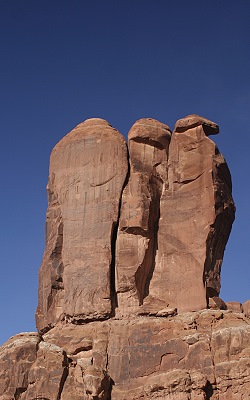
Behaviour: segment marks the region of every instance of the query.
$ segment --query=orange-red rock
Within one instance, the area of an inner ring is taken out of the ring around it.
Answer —
[[[90,119],[80,124],[61,140],[52,151],[50,162],[50,171],[48,187],[49,203],[46,222],[47,228],[46,248],[39,274],[39,298],[36,316],[38,329],[44,331],[63,318],[72,320],[101,319],[109,317],[112,313],[113,279],[111,272],[111,268],[114,261],[114,237],[118,219],[120,199],[128,168],[127,159],[127,148],[125,140],[122,135],[105,121],[100,119]]]
[[[250,318],[250,300],[248,300],[242,304],[243,311],[246,317]]]
[[[0,348],[0,400],[213,400],[248,400],[250,391],[250,303],[224,302],[218,297],[220,288],[220,270],[224,251],[234,217],[234,206],[231,194],[231,177],[225,161],[215,145],[207,136],[218,133],[219,129],[215,123],[195,114],[177,121],[173,135],[167,126],[153,119],[143,119],[136,122],[129,132],[129,167],[126,140],[103,119],[90,119],[79,125],[56,145],[52,153],[48,186],[49,202],[46,221],[47,229],[46,247],[39,275],[39,301],[36,316],[39,333],[23,333],[12,338]]]
[[[10,338],[0,349],[0,400],[14,400],[18,399],[27,391],[29,373],[36,359],[36,353],[38,344],[40,340],[38,333],[21,333]]]
[[[171,132],[168,126],[152,119],[141,119],[133,125],[128,135],[129,144],[130,166],[130,173],[128,183],[123,191],[119,227],[116,246],[116,287],[118,303],[117,315],[123,315],[138,312],[138,307],[143,304],[144,299],[148,294],[148,286],[153,272],[157,247],[157,236],[160,213],[160,198],[164,187],[167,182],[167,167],[168,149],[171,136]]]
[[[228,310],[230,310],[235,312],[239,312],[239,313],[243,312],[243,308],[241,303],[240,302],[236,302],[230,301],[232,302],[227,302],[225,303],[227,311]]]
[[[37,399],[62,400],[108,400],[171,399],[236,400],[247,400],[250,386],[250,320],[245,318],[243,313],[221,310],[204,310],[195,312],[184,313],[171,317],[139,317],[90,322],[84,325],[76,325],[63,321],[40,338],[33,335],[23,334],[24,340],[21,346],[12,344],[19,341],[20,335],[12,339],[3,346],[0,352],[1,377],[0,398],[4,400],[33,400]],[[16,392],[20,397],[13,397]],[[26,341],[30,342],[28,347]]]
[[[208,138],[205,127],[209,127],[209,133],[217,133],[218,129],[217,125],[201,117],[189,116],[176,123],[175,131],[172,135],[169,149],[168,172],[168,182],[163,191],[160,201],[160,215],[158,237],[158,250],[156,255],[155,266],[149,288],[149,294],[152,304],[156,300],[156,310],[159,306],[157,302],[164,302],[166,306],[177,307],[178,312],[199,310],[208,307],[208,297],[218,296],[220,289],[220,273],[224,250],[229,236],[234,218],[234,205],[231,194],[231,178],[226,162],[213,141]]]

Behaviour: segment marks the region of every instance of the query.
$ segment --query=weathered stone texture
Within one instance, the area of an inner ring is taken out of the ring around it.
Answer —
[[[129,172],[128,176],[127,150],[124,138],[103,119],[90,119],[79,125],[56,145],[51,156],[49,181],[48,185],[49,201],[47,216],[47,243],[39,279],[39,301],[37,311],[37,327],[43,333],[60,320],[82,321],[108,318],[113,315],[120,316],[170,313],[176,309],[180,312],[203,309],[210,305],[208,299],[218,297],[220,286],[220,271],[224,250],[234,217],[234,206],[231,194],[231,181],[230,174],[224,159],[213,142],[206,135],[218,132],[218,125],[195,114],[178,121],[172,136],[169,127],[153,119],[142,119],[136,122],[129,132]]]
[[[250,318],[250,300],[248,300],[242,304],[243,311],[246,317]]]
[[[79,125],[59,142],[52,151],[50,162],[50,171],[48,187],[49,203],[47,214],[47,243],[43,261],[39,275],[39,299],[37,311],[37,326],[39,330],[45,330],[52,326],[59,320],[65,318],[73,320],[80,320],[106,318],[112,313],[112,298],[113,294],[111,270],[114,256],[114,237],[118,218],[120,199],[128,168],[127,159],[127,149],[125,140],[119,132],[111,127],[106,121],[99,119],[90,119]]]
[[[138,312],[138,307],[143,304],[143,300],[148,294],[148,287],[154,267],[155,257],[157,250],[157,237],[158,225],[160,214],[160,199],[163,188],[167,181],[167,168],[168,148],[171,136],[171,132],[168,126],[152,119],[141,119],[135,123],[128,134],[130,162],[130,173],[128,183],[123,192],[121,211],[116,248],[116,287],[118,302],[118,306],[117,313],[121,315]]]
[[[166,185],[160,200],[160,215],[158,237],[158,250],[156,256],[154,272],[149,287],[149,294],[154,299],[160,300],[170,307],[177,307],[178,312],[199,310],[207,307],[208,297],[218,296],[220,289],[220,271],[224,250],[234,218],[234,205],[231,194],[231,177],[224,159],[213,142],[205,135],[218,132],[217,125],[205,119],[195,116],[189,116],[176,122],[175,130],[171,138],[169,149],[168,172],[168,185]],[[189,122],[194,120],[195,124]]]
[[[138,317],[92,322],[82,325],[75,325],[64,321],[41,337],[33,334],[24,334],[20,336],[25,339],[21,344],[19,335],[13,338],[2,347],[0,354],[1,375],[0,398],[4,400],[33,400],[37,399],[62,400],[94,400],[98,399],[109,400],[163,399],[208,400],[247,400],[249,395],[250,375],[250,320],[244,317],[244,314],[225,310],[204,310],[196,312],[183,313],[172,317]]]
[[[16,335],[0,348],[0,400],[214,400],[248,400],[250,391],[250,303],[225,302],[219,298],[221,265],[224,251],[234,217],[234,206],[231,193],[231,178],[226,162],[213,142],[206,136],[218,133],[220,128],[214,123],[195,114],[177,121],[173,135],[168,126],[153,119],[141,119],[134,124],[129,133],[129,156],[125,139],[103,119],[90,119],[79,125],[56,145],[51,155],[48,188],[49,201],[46,223],[46,247],[39,275],[39,297],[36,317],[39,334],[27,333]]]
[[[28,385],[28,378],[30,370],[36,359],[36,352],[38,344],[40,340],[38,333],[21,333],[9,339],[0,349],[0,396],[1,400],[15,400],[20,398],[27,389]]]
[[[65,351],[56,345],[41,341],[38,346],[36,356],[36,360],[29,371],[27,391],[22,395],[22,400],[27,400],[40,398],[52,400],[56,400],[60,399],[61,393],[68,373],[67,368],[67,357]]]

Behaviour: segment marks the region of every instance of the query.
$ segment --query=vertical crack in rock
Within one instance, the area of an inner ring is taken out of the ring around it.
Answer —
[[[57,396],[57,400],[61,400],[61,397],[66,380],[69,374],[69,368],[67,356],[65,352],[64,353],[64,359],[62,365],[64,367],[61,379],[59,386],[58,394]]]
[[[116,246],[118,229],[120,218],[121,212],[122,198],[123,192],[128,183],[130,174],[129,155],[127,151],[127,162],[128,168],[127,172],[121,192],[119,200],[117,219],[117,221],[113,223],[111,235],[111,253],[110,276],[110,287],[111,309],[111,317],[115,316],[115,309],[117,308],[118,304],[117,300],[116,281],[115,275],[116,273],[116,269],[115,265],[116,259]]]
[[[149,182],[149,186],[151,201],[150,200],[149,210],[148,233],[149,239],[148,246],[145,252],[145,256],[141,264],[138,268],[135,274],[135,282],[138,294],[139,300],[139,305],[141,306],[145,297],[149,296],[149,286],[151,278],[152,278],[155,266],[155,259],[158,247],[158,231],[159,227],[160,207],[160,199],[162,192],[163,183],[156,173],[153,173],[150,178]]]
[[[62,311],[62,304],[64,295],[63,274],[64,268],[62,259],[63,239],[63,223],[60,204],[58,199],[58,195],[53,187],[55,176],[52,172],[47,186],[48,198],[48,202],[49,204],[46,216],[46,248],[44,254],[43,260],[39,275],[39,288],[38,292],[39,304],[37,308],[36,317],[37,326],[42,326],[41,333],[45,333],[49,328],[53,327],[55,321],[60,319]]]
[[[124,315],[133,313],[137,313],[145,298],[148,294],[149,282],[152,276],[154,269],[155,258],[157,250],[157,237],[158,223],[160,214],[159,205],[163,186],[167,185],[167,167],[168,147],[171,135],[170,129],[165,125],[153,119],[143,119],[136,122],[131,129],[128,135],[129,142],[130,172],[129,181],[123,192],[121,212],[116,247],[116,284],[118,303],[117,315]]]
[[[117,303],[117,296],[115,284],[115,257],[116,245],[118,226],[119,222],[119,218],[118,216],[118,221],[114,223],[113,222],[111,237],[111,254],[110,275],[110,287],[111,307],[111,316],[115,316],[115,310],[118,304]]]
[[[60,304],[56,303],[56,299],[58,295],[58,291],[64,289],[63,282],[63,272],[64,268],[62,260],[63,237],[63,223],[60,217],[60,221],[58,226],[57,233],[56,241],[54,249],[53,249],[50,257],[51,269],[51,291],[48,297],[48,303],[47,310],[49,311],[50,307],[53,305],[58,308]]]

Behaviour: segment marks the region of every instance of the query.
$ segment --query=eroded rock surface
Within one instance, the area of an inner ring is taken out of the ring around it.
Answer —
[[[250,383],[250,320],[240,313],[225,310],[204,310],[195,312],[184,313],[171,317],[134,317],[93,322],[77,325],[63,321],[40,338],[34,334],[17,335],[4,345],[0,352],[1,377],[0,398],[4,400],[33,400],[37,399],[60,400],[137,400],[141,399],[208,400],[248,400]],[[23,341],[21,345],[20,336]]]
[[[0,349],[0,396],[1,400],[15,400],[20,398],[27,389],[29,380],[29,373],[34,362],[35,364],[37,347],[40,340],[38,333],[21,333],[9,339]]]
[[[46,248],[43,261],[39,275],[39,298],[37,312],[37,326],[39,330],[43,331],[54,325],[59,320],[65,318],[72,320],[101,319],[109,317],[112,313],[112,298],[114,290],[112,282],[111,270],[114,257],[114,237],[118,221],[119,207],[123,186],[127,175],[128,167],[126,142],[122,135],[105,121],[100,119],[90,119],[80,124],[61,140],[54,148],[51,155],[48,187],[49,203],[46,222],[47,226]]]
[[[153,119],[141,119],[135,123],[128,134],[130,162],[130,173],[128,183],[123,192],[119,228],[117,237],[116,252],[116,287],[118,302],[117,314],[124,315],[131,313],[138,312],[138,307],[143,304],[143,300],[148,294],[148,287],[153,272],[157,250],[157,241],[158,227],[160,215],[160,199],[166,183],[167,185],[167,171],[168,149],[171,136],[171,132],[169,127]]]
[[[153,119],[141,119],[134,124],[129,133],[129,156],[125,139],[103,119],[91,119],[80,124],[56,145],[51,156],[48,187],[49,201],[46,222],[46,247],[39,275],[39,297],[36,318],[39,333],[24,333],[13,337],[0,348],[0,400],[248,400],[250,391],[250,303],[226,302],[219,298],[221,265],[224,251],[234,217],[234,206],[231,193],[231,177],[225,161],[214,143],[208,136],[219,132],[218,125],[200,116],[191,115],[178,121],[172,135],[168,126]]]
[[[168,183],[164,188],[160,201],[160,215],[158,235],[158,250],[156,255],[155,266],[149,288],[149,293],[151,305],[156,300],[156,311],[159,306],[159,300],[170,307],[177,307],[178,312],[199,310],[207,307],[209,297],[218,296],[220,289],[220,273],[224,250],[229,236],[234,218],[234,205],[231,194],[231,178],[226,162],[213,141],[206,136],[212,133],[218,133],[218,126],[210,121],[194,115],[177,121],[171,140],[169,148],[168,171]]]

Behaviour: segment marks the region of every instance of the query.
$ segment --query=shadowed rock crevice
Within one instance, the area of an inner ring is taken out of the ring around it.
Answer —
[[[69,373],[68,361],[66,353],[64,355],[63,366],[64,368],[61,379],[59,386],[59,388],[57,398],[56,400],[61,400],[61,397],[64,386]]]
[[[49,205],[46,216],[46,252],[45,250],[42,266],[43,266],[44,274],[42,285],[39,286],[38,296],[39,300],[39,304],[42,304],[42,307],[37,306],[36,323],[42,326],[41,332],[43,333],[52,327],[55,321],[59,320],[61,316],[64,293],[63,277],[64,267],[62,258],[63,240],[63,220],[61,211],[61,207],[56,190],[53,189],[53,184],[55,178],[53,173],[49,179],[47,187],[48,199]],[[39,274],[41,273],[42,267],[41,268]],[[46,318],[47,323],[44,322]]]
[[[117,300],[117,296],[115,282],[115,259],[116,245],[118,226],[119,222],[119,218],[118,216],[118,220],[115,224],[114,222],[113,225],[111,235],[111,255],[112,255],[110,267],[110,288],[111,308],[111,317],[115,315],[115,309],[116,309],[118,305]]]
[[[58,307],[60,299],[57,303],[56,299],[61,296],[57,291],[64,291],[63,278],[63,274],[64,268],[62,259],[63,237],[63,223],[61,218],[58,227],[57,236],[55,246],[52,252],[50,257],[51,271],[51,291],[48,297],[47,311],[51,308],[54,302],[54,307]]]
[[[27,388],[23,388],[23,387],[21,388],[17,388],[14,394],[14,400],[19,400],[24,392],[26,392]]]
[[[110,287],[111,309],[111,317],[115,317],[115,310],[118,306],[117,296],[116,285],[116,276],[115,278],[116,270],[115,266],[116,256],[116,247],[118,228],[120,219],[121,209],[122,200],[122,196],[124,189],[127,185],[129,180],[130,172],[129,158],[129,154],[127,152],[127,174],[121,191],[118,208],[117,221],[113,223],[111,234],[111,253],[110,276]]]
[[[149,239],[148,246],[146,250],[144,259],[142,263],[137,270],[135,274],[135,281],[138,293],[139,301],[139,305],[141,306],[145,297],[149,296],[149,285],[152,278],[155,266],[155,259],[158,247],[158,235],[160,212],[160,199],[162,192],[163,183],[161,179],[155,175],[151,175],[149,182],[150,192],[151,199],[149,209],[149,219],[148,223],[149,227],[148,229]]]
[[[212,399],[210,398],[212,397],[214,392],[212,384],[208,381],[207,382],[205,388],[204,386],[204,391],[206,395],[206,400]]]

